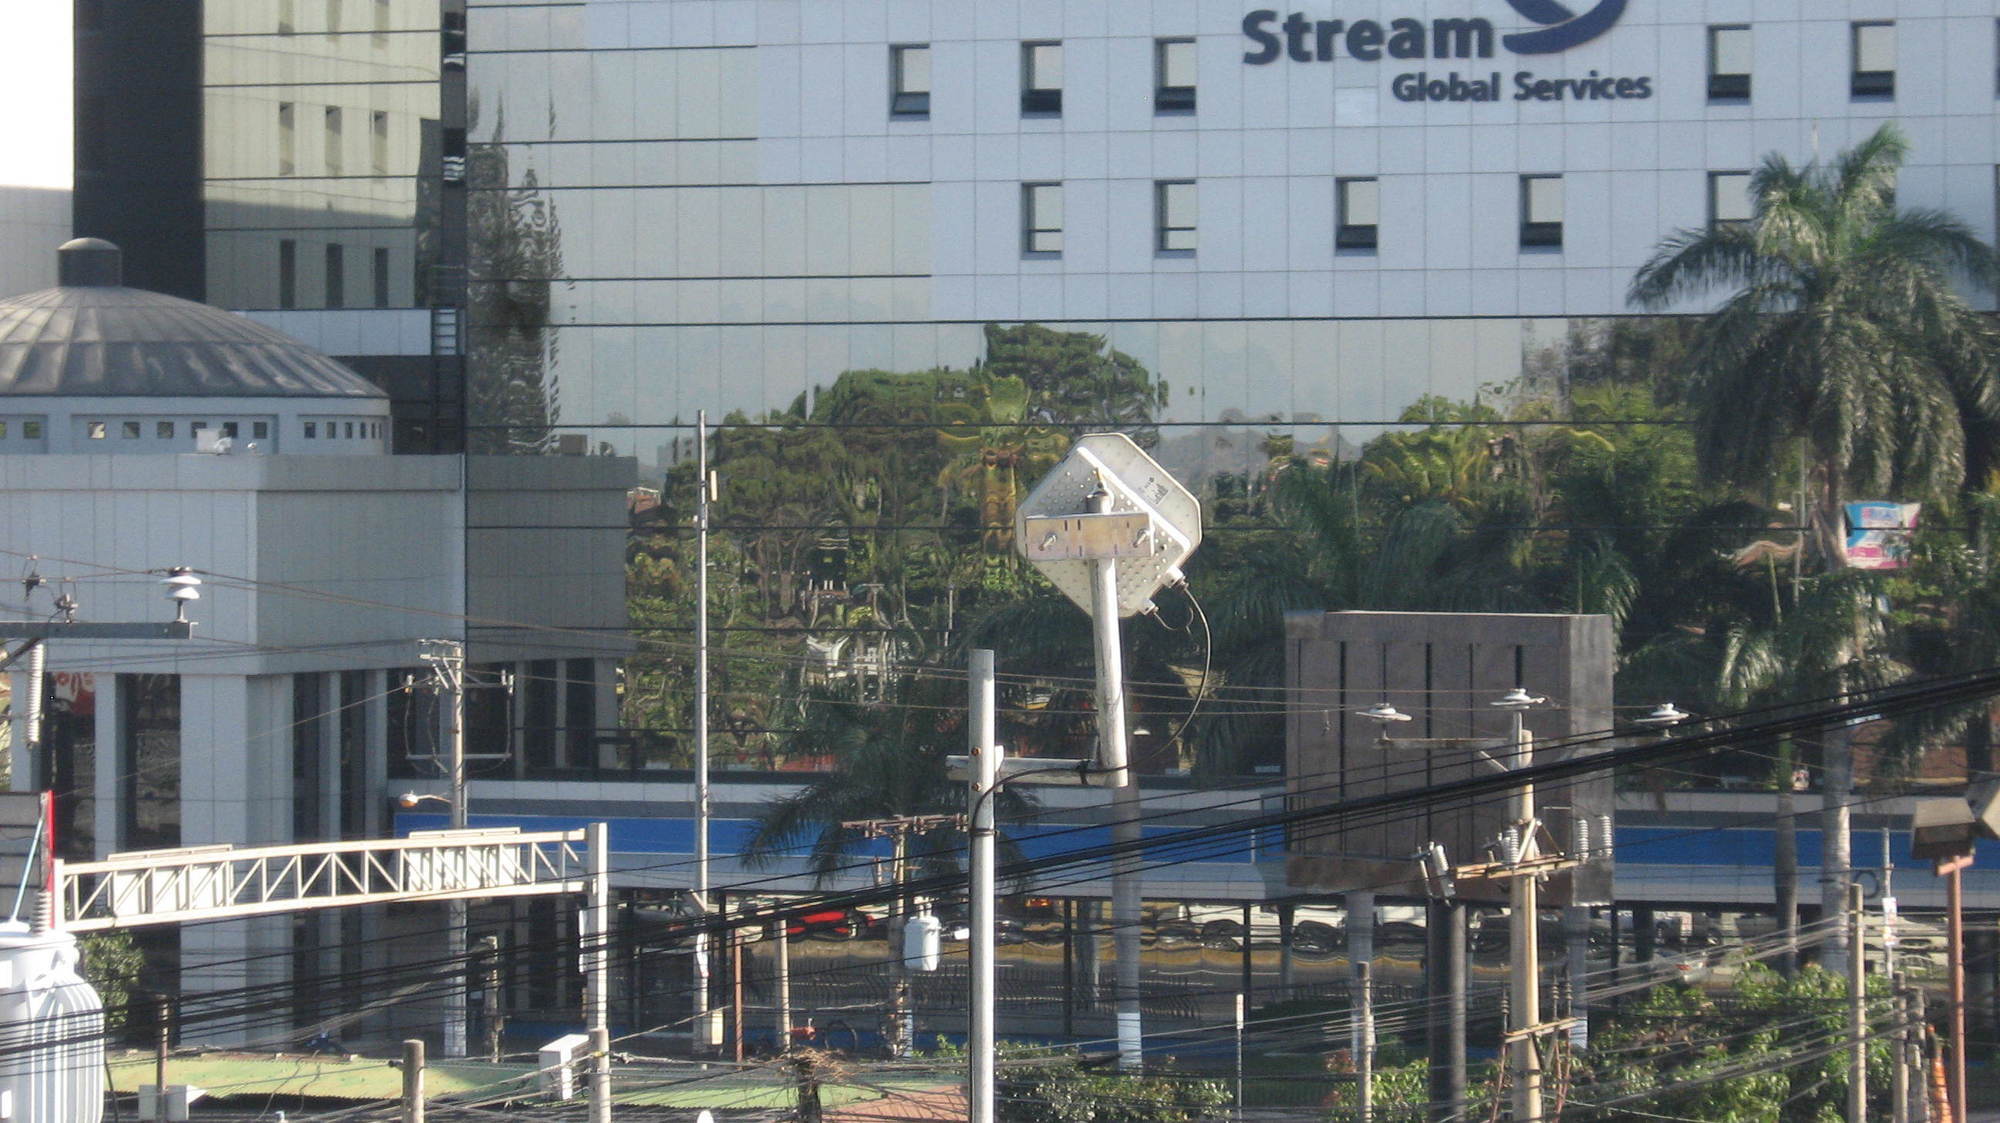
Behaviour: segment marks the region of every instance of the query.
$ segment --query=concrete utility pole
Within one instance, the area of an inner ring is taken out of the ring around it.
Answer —
[[[1861,885],[1850,882],[1847,888],[1847,928],[1849,935],[1848,988],[1849,1071],[1848,1075],[1847,1114],[1848,1123],[1866,1123],[1867,1095],[1866,957],[1863,932],[1864,910]]]
[[[697,414],[696,453],[697,462],[695,644],[694,709],[695,899],[704,915],[713,909],[710,894],[709,671],[708,648],[708,558],[709,506],[713,486],[708,463],[706,414],[704,409]],[[696,931],[693,942],[692,1016],[691,1035],[694,1054],[719,1044],[719,1034],[710,1013],[708,934],[705,928]]]
[[[1515,789],[1511,831],[1519,831],[1503,856],[1517,867],[1510,874],[1510,909],[1509,924],[1512,970],[1511,1008],[1516,1022],[1512,1030],[1514,1061],[1514,1123],[1534,1123],[1542,1118],[1542,1076],[1537,1038],[1542,1029],[1539,984],[1538,871],[1523,869],[1520,864],[1535,858],[1537,825],[1533,784],[1524,782]],[[1499,703],[1511,711],[1514,760],[1508,765],[1515,770],[1526,769],[1533,764],[1532,739],[1523,727],[1523,710],[1536,701],[1517,688],[1518,704]]]
[[[420,1039],[411,1039],[403,1041],[401,1116],[402,1123],[425,1123],[425,1042]]]
[[[446,727],[447,768],[450,782],[449,810],[450,828],[463,831],[468,823],[467,808],[464,727],[464,645],[453,640],[423,640],[421,658],[432,667],[434,686],[441,696]],[[447,903],[446,960],[460,981],[448,989],[443,1030],[443,1055],[456,1059],[468,1055],[467,1025],[466,938],[468,907],[464,900],[454,899]]]
[[[971,1004],[968,1039],[969,1086],[968,1093],[969,1123],[995,1123],[995,914],[995,813],[993,791],[998,779],[999,749],[995,741],[995,664],[992,650],[978,649],[969,653],[969,753],[972,772],[969,791],[970,897],[970,944]]]
[[[844,821],[840,824],[843,829],[857,832],[866,838],[888,838],[892,840],[891,881],[899,888],[889,926],[890,962],[892,978],[890,1052],[894,1057],[908,1057],[914,1048],[915,1022],[911,991],[912,972],[905,940],[914,907],[913,899],[899,889],[907,884],[910,855],[909,840],[911,835],[923,836],[937,830],[959,827],[966,823],[963,815],[931,814]]]
[[[590,1036],[589,1111],[590,1123],[611,1123],[611,1087],[608,1006],[610,960],[609,945],[611,914],[609,884],[609,828],[606,822],[594,822],[585,827],[588,869],[587,900],[581,919],[582,949],[585,980],[585,1022]]]

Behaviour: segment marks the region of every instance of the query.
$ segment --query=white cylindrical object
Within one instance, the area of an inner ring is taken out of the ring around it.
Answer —
[[[74,937],[61,931],[32,934],[25,923],[0,922],[0,1022],[14,1027],[15,1045],[0,1064],[0,1100],[12,1101],[11,1119],[97,1123],[101,1120],[104,1055],[102,1007],[96,992],[78,973],[79,953]]]
[[[941,958],[942,925],[938,918],[927,912],[908,918],[903,927],[904,942],[903,957],[909,970],[929,973],[938,970]]]
[[[975,648],[969,655],[969,749],[972,765],[968,796],[971,937],[969,951],[971,1006],[968,1031],[969,1123],[995,1123],[995,886],[994,787],[998,781],[999,749],[995,742],[995,707],[996,679],[993,651]]]

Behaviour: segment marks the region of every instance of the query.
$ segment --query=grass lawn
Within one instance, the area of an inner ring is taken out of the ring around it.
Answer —
[[[395,1100],[401,1096],[402,1072],[381,1058],[217,1053],[169,1058],[166,1080],[171,1084],[194,1084],[212,1095],[244,1098],[304,1096],[358,1101]],[[652,1066],[619,1065],[613,1071],[615,1100],[622,1103],[679,1108],[781,1108],[793,1105],[792,1087],[782,1073],[763,1071],[721,1075],[702,1073],[681,1067],[657,1070]],[[524,1097],[534,1094],[531,1064],[443,1063],[432,1061],[426,1068],[426,1093],[433,1098],[481,1090],[497,1095],[517,1089]],[[823,1104],[830,1108],[879,1098],[885,1090],[915,1090],[937,1084],[936,1078],[880,1082],[878,1086],[828,1085],[822,1089]],[[154,1082],[153,1054],[130,1050],[111,1057],[112,1086],[123,1095],[135,1093],[139,1085]]]

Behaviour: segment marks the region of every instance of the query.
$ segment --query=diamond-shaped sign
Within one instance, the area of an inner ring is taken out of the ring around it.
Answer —
[[[1043,478],[1017,510],[1016,543],[1021,552],[1066,595],[1087,612],[1091,611],[1093,567],[1102,559],[1116,562],[1118,613],[1121,617],[1139,613],[1189,556],[1201,539],[1200,505],[1193,495],[1124,434],[1101,433],[1082,436],[1065,459]],[[1088,498],[1101,484],[1111,498],[1108,512],[1092,512]]]

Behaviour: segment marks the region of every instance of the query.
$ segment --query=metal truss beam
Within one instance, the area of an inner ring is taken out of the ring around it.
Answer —
[[[373,903],[451,900],[586,892],[591,874],[583,830],[535,833],[477,830],[421,832],[408,838],[241,848],[226,845],[116,854],[101,862],[54,862],[55,928],[74,932],[243,917]]]

